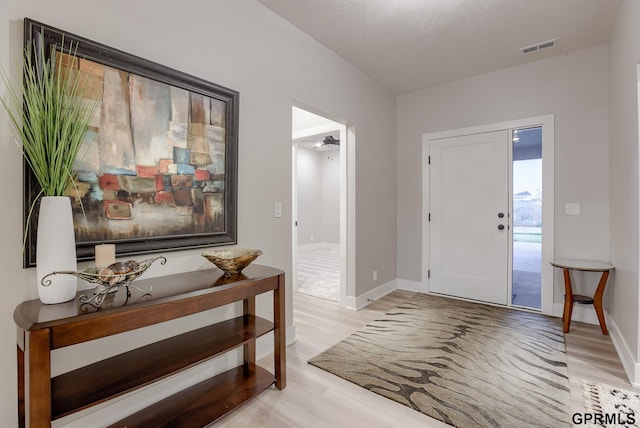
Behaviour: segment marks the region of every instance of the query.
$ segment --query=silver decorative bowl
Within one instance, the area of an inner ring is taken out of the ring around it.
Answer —
[[[258,249],[250,249],[238,247],[232,247],[218,250],[210,250],[202,253],[202,256],[208,260],[224,272],[225,276],[230,276],[238,274],[259,256],[264,253]]]

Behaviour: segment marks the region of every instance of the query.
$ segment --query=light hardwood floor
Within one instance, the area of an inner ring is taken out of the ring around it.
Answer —
[[[287,348],[287,387],[281,391],[271,388],[210,427],[242,428],[255,427],[265,428],[336,427],[442,427],[446,425],[421,413],[371,392],[308,364],[307,360],[348,336],[370,321],[379,317],[415,293],[401,291],[395,291],[357,312],[341,308],[338,304],[321,299],[294,293],[293,305],[297,342]],[[627,389],[631,388],[609,337],[602,335],[598,326],[572,322],[570,334],[565,335],[572,400],[573,412],[584,412],[582,393],[582,379],[604,382]],[[266,358],[261,364],[269,367],[272,358]]]

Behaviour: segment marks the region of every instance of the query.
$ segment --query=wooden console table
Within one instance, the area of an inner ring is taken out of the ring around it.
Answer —
[[[25,301],[15,309],[14,319],[18,327],[18,394],[19,422],[21,427],[51,427],[51,421],[135,390],[241,346],[244,353],[244,364],[207,380],[148,407],[112,425],[116,427],[204,427],[274,384],[281,390],[286,386],[285,335],[285,278],[281,270],[259,265],[250,265],[241,275],[231,280],[223,277],[218,268],[135,281],[138,287],[153,286],[149,296],[132,289],[132,297],[127,300],[124,287],[107,297],[100,309],[75,301],[58,305],[44,305],[38,300]],[[50,354],[52,350],[164,322],[229,304],[243,301],[243,315],[138,348],[52,378]],[[274,331],[274,375],[256,364],[256,338]],[[273,290],[274,322],[255,316],[255,296]],[[92,293],[88,290],[77,294]]]

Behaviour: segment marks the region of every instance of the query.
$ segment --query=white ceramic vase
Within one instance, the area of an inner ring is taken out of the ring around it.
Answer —
[[[46,304],[56,304],[70,301],[75,297],[77,290],[77,277],[70,275],[50,275],[46,280],[52,282],[47,286],[42,285],[42,278],[51,272],[66,270],[77,271],[76,251],[72,212],[70,198],[63,196],[43,196],[40,202],[37,233],[36,256],[36,270],[39,299]]]

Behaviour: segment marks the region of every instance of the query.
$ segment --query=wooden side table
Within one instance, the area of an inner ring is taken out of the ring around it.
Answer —
[[[608,335],[602,304],[603,295],[610,271],[615,269],[615,267],[607,263],[595,261],[571,259],[559,259],[549,263],[554,266],[563,269],[565,286],[565,296],[563,316],[563,331],[567,334],[569,331],[574,301],[581,304],[593,304],[603,334]],[[575,294],[573,293],[570,272],[572,270],[598,272],[603,272],[593,297]]]

